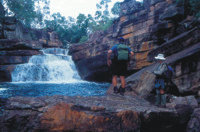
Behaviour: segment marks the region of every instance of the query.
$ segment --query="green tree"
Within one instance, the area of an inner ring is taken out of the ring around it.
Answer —
[[[70,22],[66,20],[66,18],[59,13],[54,13],[53,15],[52,13],[51,20],[45,20],[45,27],[48,28],[49,28],[57,32],[60,40],[65,44],[70,42],[71,40],[72,35],[70,30],[69,28]]]
[[[75,19],[71,17],[67,18],[69,19],[67,21],[60,13],[56,13],[51,16],[51,20],[45,20],[46,27],[51,29],[57,32],[61,41],[64,43],[77,43],[86,41],[88,37],[89,21],[90,21],[88,17],[83,14],[79,14],[79,16]]]
[[[105,30],[109,28],[112,24],[112,18],[110,17],[110,13],[108,7],[108,3],[112,2],[110,1],[112,0],[101,0],[100,3],[98,3],[96,4],[97,10],[95,14],[96,25],[95,26],[93,29],[93,31],[101,30]]]
[[[120,12],[120,2],[116,2],[111,10],[112,14],[115,15],[119,16]]]
[[[6,14],[10,16],[11,15],[15,16],[18,20],[22,22],[25,26],[30,27],[32,26],[30,25],[35,25],[39,23],[43,22],[44,13],[45,14],[49,13],[49,0],[4,0],[4,7],[6,7]],[[41,4],[42,3],[44,4]],[[41,6],[42,5],[44,6]]]

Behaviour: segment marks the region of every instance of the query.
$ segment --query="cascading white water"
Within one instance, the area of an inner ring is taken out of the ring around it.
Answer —
[[[17,65],[15,69],[12,73],[12,82],[34,82],[38,81],[47,82],[64,82],[64,83],[80,81],[80,77],[71,58],[72,57],[68,55],[67,50],[58,48],[51,48],[42,50],[43,51],[43,55],[38,55],[32,56],[27,64],[23,64]]]

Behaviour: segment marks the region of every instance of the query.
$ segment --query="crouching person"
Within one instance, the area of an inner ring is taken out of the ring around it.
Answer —
[[[166,63],[163,62],[166,60],[166,59],[163,54],[159,54],[154,58],[156,59],[158,64],[157,65],[153,73],[156,75],[155,85],[156,95],[156,100],[155,105],[163,107],[166,107],[166,96],[165,91],[166,93],[165,80],[165,74],[168,70],[168,67]]]

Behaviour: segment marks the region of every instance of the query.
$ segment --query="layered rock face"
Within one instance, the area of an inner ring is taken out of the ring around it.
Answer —
[[[42,30],[30,29],[26,28],[18,21],[13,17],[3,17],[4,13],[2,8],[1,7],[2,16],[0,19],[0,82],[4,82],[11,81],[11,73],[17,64],[21,64],[26,63],[28,62],[30,57],[34,55],[41,54],[40,50],[43,48],[54,47],[63,47],[63,45],[61,41],[60,42],[56,33],[50,30],[46,30],[40,29]]]
[[[197,43],[189,48],[167,57],[166,62],[172,66],[174,70],[174,75],[172,79],[172,84],[169,86],[171,87],[170,94],[173,94],[179,96],[183,96],[191,94],[197,95],[200,87],[199,81],[200,82],[199,70],[200,62],[199,58],[200,54],[200,43]],[[154,88],[155,76],[152,72],[154,71],[157,64],[153,64],[128,77],[126,78],[127,86],[127,95],[131,94],[136,94],[141,96],[145,98],[149,98],[148,97]],[[113,92],[111,87],[108,93],[109,93]]]
[[[183,2],[178,2],[175,0],[146,0],[142,3],[139,3],[134,0],[126,0],[121,3],[121,11],[119,19],[115,21],[112,27],[100,37],[96,36],[99,41],[89,41],[85,44],[75,45],[71,46],[71,53],[81,75],[84,79],[98,81],[107,81],[108,76],[110,79],[109,69],[106,65],[106,51],[117,42],[115,41],[117,37],[123,37],[126,39],[126,43],[131,47],[135,54],[131,61],[131,65],[129,68],[129,74],[136,70],[142,70],[126,79],[133,89],[140,89],[145,84],[141,82],[146,76],[154,76],[147,73],[152,71],[154,66],[153,62],[156,55],[163,52],[167,58],[166,62],[173,66],[175,71],[174,82],[181,93],[190,92],[194,93],[198,92],[200,79],[199,72],[199,59],[200,31],[199,27],[200,21],[191,16],[187,1]],[[151,78],[146,78],[147,81]],[[149,84],[155,81],[152,80]],[[131,83],[135,81],[135,84]]]
[[[2,115],[0,111],[0,130],[5,132],[10,131],[54,131],[71,131],[80,132],[78,131],[86,132],[91,131],[102,132],[106,131],[113,132],[131,132],[129,131],[138,132],[161,132],[180,131],[184,132],[193,110],[193,107],[189,105],[177,105],[171,109],[160,108],[153,106],[142,98],[135,96],[128,96],[124,97],[116,95],[108,95],[110,96],[96,97],[68,97],[64,96],[42,97],[35,98],[23,97],[13,97],[4,102],[3,113]]]
[[[110,47],[110,45],[114,45],[116,42],[116,40],[112,38],[112,29],[111,29],[107,32],[99,31],[91,35],[90,34],[90,38],[88,42],[81,44],[75,44],[71,46],[69,52],[72,56],[73,59],[76,65],[80,75],[83,79],[94,81],[102,81],[109,80],[110,76],[109,71],[107,65],[107,52]]]

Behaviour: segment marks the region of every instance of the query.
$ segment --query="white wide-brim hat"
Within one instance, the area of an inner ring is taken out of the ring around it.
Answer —
[[[160,60],[166,60],[166,59],[163,54],[158,54],[155,58],[155,59]]]

